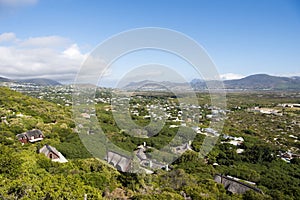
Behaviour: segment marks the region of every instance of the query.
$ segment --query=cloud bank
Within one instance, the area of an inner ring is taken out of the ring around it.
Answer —
[[[82,53],[80,49],[76,43],[72,43],[68,38],[57,36],[50,36],[21,39],[16,37],[15,33],[4,33],[0,35],[0,69],[1,73],[0,76],[17,79],[24,78],[50,78],[65,83],[72,82],[79,69],[81,64],[87,56],[87,54]]]

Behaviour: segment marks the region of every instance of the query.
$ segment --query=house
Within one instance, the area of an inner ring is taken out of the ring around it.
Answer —
[[[173,146],[172,151],[176,154],[180,154],[180,155],[184,153],[184,152],[188,150],[192,150],[192,148],[191,148],[189,143],[186,143],[180,146],[174,147]]]
[[[120,154],[120,153],[109,150],[107,150],[107,153],[104,159],[108,163],[114,167],[118,170],[124,172],[129,172],[137,170],[143,170],[146,174],[150,174],[155,173],[151,170],[156,169],[161,169],[165,168],[168,172],[169,168],[169,167],[164,164],[159,162],[154,159],[152,159],[148,158],[146,153],[145,152],[149,147],[146,146],[146,142],[144,142],[144,144],[137,147],[137,150],[134,151],[135,155],[135,156],[131,157],[124,155]]]
[[[265,108],[256,107],[247,109],[249,112],[253,112],[257,113],[268,114],[281,115],[283,114],[278,112],[280,111],[275,109],[269,108]]]
[[[39,153],[42,153],[50,159],[55,162],[63,163],[68,162],[66,158],[58,151],[57,150],[56,148],[46,144],[46,145],[43,146],[39,151]]]
[[[246,150],[239,148],[236,150],[237,155],[238,154],[240,154],[244,152]]]
[[[81,116],[86,119],[90,119],[90,115],[87,113],[82,113]]]
[[[286,103],[282,104],[277,105],[283,107],[286,108],[284,107],[293,108],[300,108],[300,104]]]
[[[147,159],[147,155],[145,153],[145,149],[143,148],[139,148],[136,152],[135,150],[136,156],[137,156],[139,160],[146,160]]]
[[[288,163],[290,163],[291,160],[295,158],[300,158],[300,155],[299,154],[295,154],[293,153],[289,150],[290,151],[282,152],[278,152],[280,153],[276,156],[279,157],[283,160]]]
[[[218,137],[220,134],[218,133],[219,132],[211,128],[204,128],[203,131],[210,134],[211,135]]]
[[[122,155],[116,152],[111,151],[107,151],[107,154],[105,158],[106,161],[113,166],[118,170],[124,172],[129,172],[131,170],[132,158],[128,157],[129,156]]]
[[[244,194],[246,191],[251,190],[255,192],[263,194],[262,190],[261,190],[258,188],[254,187],[255,183],[248,181],[244,181],[240,179],[233,177],[229,176],[225,176],[221,174],[216,174],[214,177],[214,181],[223,185],[224,185],[225,189],[230,192],[234,194]]]
[[[221,144],[228,143],[232,145],[237,146],[241,145],[244,141],[243,137],[234,137],[224,134],[223,137],[225,139],[230,141],[222,142],[221,143]]]
[[[146,146],[146,142],[144,142],[144,144],[137,147],[137,150],[135,151],[134,152],[137,158],[141,168],[147,173],[150,174],[154,172],[143,167],[146,167],[152,169],[161,169],[165,168],[166,170],[170,169],[164,164],[159,162],[154,159],[152,159],[148,158],[146,153],[145,153],[147,149],[149,149],[150,148]]]
[[[35,129],[19,134],[16,135],[16,136],[20,142],[25,143],[31,142],[32,143],[43,140],[44,136],[42,132],[41,131],[37,129]]]

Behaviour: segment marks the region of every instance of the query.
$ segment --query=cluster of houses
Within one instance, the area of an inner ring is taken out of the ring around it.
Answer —
[[[137,147],[137,150],[134,151],[135,154],[141,167],[145,172],[150,174],[154,172],[152,170],[157,169],[159,169],[166,168],[168,171],[168,165],[165,164],[157,161],[155,159],[151,159],[147,156],[146,151],[147,149],[151,149],[153,147],[148,147],[144,141],[144,144]],[[148,169],[146,168],[150,168]]]
[[[147,147],[145,141],[143,145],[139,145],[135,151],[134,152],[134,156],[136,159],[135,161],[133,157],[126,156],[121,154],[114,151],[107,151],[107,155],[104,159],[110,164],[120,171],[125,172],[131,172],[135,170],[139,171],[141,170],[145,172],[146,174],[150,174],[154,173],[153,170],[158,169],[164,169],[168,171],[169,169],[168,164],[163,163],[158,161],[154,159],[149,158],[146,153],[146,149],[150,149],[153,147]],[[134,164],[138,164],[138,166],[133,166]]]
[[[292,159],[296,158],[300,158],[300,155],[299,154],[295,154],[290,151],[285,151],[287,152],[278,152],[280,153],[276,156],[279,157],[284,161],[288,163],[290,163]]]
[[[3,85],[8,87],[13,90],[23,93],[28,94],[37,98],[41,99],[52,100],[50,101],[60,102],[59,105],[70,106],[72,105],[72,101],[71,97],[74,91],[72,86],[68,86],[60,85],[54,87],[44,86],[34,84],[30,83],[6,82],[8,83],[0,83],[0,85]]]
[[[300,109],[300,104],[290,103],[282,103],[284,104],[279,104],[278,103],[277,108],[267,108],[257,107],[257,106],[252,108],[246,109],[250,112],[261,113],[270,115],[271,114],[279,116],[281,116],[283,115],[283,111],[281,110],[285,108],[293,108]],[[280,109],[281,107],[282,109]]]
[[[244,138],[242,137],[235,137],[224,134],[223,137],[223,138],[228,141],[226,141],[220,142],[223,143],[227,143],[231,144],[235,146],[239,146],[240,145],[244,142]]]
[[[20,91],[18,92],[32,91],[36,91],[40,90],[42,86],[40,86],[30,83],[13,82],[1,82],[0,85],[3,86],[8,87],[13,90]]]
[[[179,146],[173,147],[171,148],[172,152],[176,154],[176,155],[180,155],[184,153],[185,151],[192,150],[191,145],[192,141],[187,142],[189,143],[185,143]]]
[[[35,129],[19,134],[16,135],[17,138],[22,144],[23,145],[27,143],[33,143],[41,141],[45,138],[41,130]],[[38,151],[38,152],[43,154],[53,161],[56,162],[63,163],[68,162],[67,160],[56,148],[46,144],[41,148]]]
[[[150,174],[154,173],[153,169],[154,170],[161,169],[168,171],[170,170],[168,164],[158,161],[155,159],[149,157],[146,152],[149,150],[153,149],[153,148],[146,145],[146,142],[142,143],[144,144],[138,146],[137,148],[134,152],[134,156],[136,159],[135,161],[138,165],[138,170],[143,170],[145,173]],[[133,168],[134,159],[131,157],[112,151],[108,150],[107,153],[106,157],[104,159],[110,164],[120,171],[125,172],[129,172],[133,170],[137,170],[137,169],[133,169],[134,167]],[[190,145],[191,141],[190,143],[186,143],[176,147],[171,147],[171,151],[176,154],[181,154],[188,150],[192,150],[192,149]]]
[[[289,108],[300,108],[300,104],[288,103],[284,103],[282,104],[278,104],[278,107]]]
[[[243,144],[244,142],[244,138],[242,137],[235,137],[224,134],[223,135],[223,139],[225,139],[225,141],[221,141],[221,144],[227,143],[235,146],[239,146]],[[237,148],[239,149],[236,149],[236,153],[240,154],[244,152],[245,150],[241,148]]]
[[[266,114],[271,114],[275,115],[282,116],[282,112],[279,110],[271,108],[263,108],[259,107],[255,107],[253,108],[249,108],[248,111],[251,112]]]
[[[145,97],[138,96],[132,97],[137,100],[134,104],[130,104],[130,112],[132,116],[141,116],[145,119],[151,119],[155,121],[160,120],[165,120],[179,124],[182,126],[186,126],[187,123],[199,123],[199,119],[205,118],[209,119],[213,121],[220,121],[225,115],[228,111],[215,107],[207,105],[208,104],[201,106],[192,104],[182,103],[184,102],[177,103],[174,99],[170,98],[166,99],[147,99],[139,100]],[[131,99],[130,97],[110,98],[99,98],[95,99],[95,102],[98,102],[111,104],[115,105],[111,109],[112,111],[119,110],[123,110],[124,108],[128,104]],[[200,114],[205,110],[210,110],[210,114],[204,115]],[[146,116],[142,111],[147,111]],[[129,110],[124,110],[126,112]]]

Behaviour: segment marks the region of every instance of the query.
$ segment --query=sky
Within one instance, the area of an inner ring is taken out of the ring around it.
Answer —
[[[65,83],[71,83],[74,79],[88,56],[99,44],[118,33],[133,29],[147,27],[159,27],[174,30],[184,34],[196,41],[203,48],[214,63],[222,79],[234,79],[253,74],[262,73],[281,76],[300,76],[300,3],[296,0],[169,0],[113,0],[109,1],[95,0],[86,1],[82,0],[73,1],[69,0],[0,0],[0,76],[10,78],[50,78]],[[153,62],[158,63],[160,58],[179,74],[184,74],[185,79],[197,78],[192,70],[186,70],[192,67],[166,54],[157,57],[157,52],[146,51],[141,54],[132,54],[128,62],[117,61],[108,74],[112,80],[125,75],[136,64],[134,55],[140,60],[147,57],[144,63],[139,61],[139,65],[152,63],[148,58],[155,58]],[[163,74],[168,80],[172,75]],[[173,59],[173,63],[165,62]]]

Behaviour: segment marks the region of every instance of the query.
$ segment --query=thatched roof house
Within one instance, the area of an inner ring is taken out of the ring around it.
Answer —
[[[57,150],[56,148],[49,145],[44,145],[39,151],[39,153],[43,153],[45,155],[50,159],[55,162],[58,162],[63,163],[68,162],[66,158],[58,151]]]
[[[32,143],[43,140],[44,138],[44,136],[42,132],[40,131],[42,130],[35,129],[19,134],[16,135],[16,136],[20,142],[25,143],[31,142]]]

